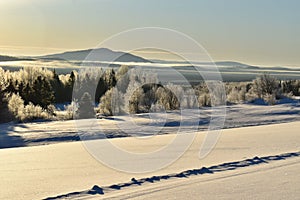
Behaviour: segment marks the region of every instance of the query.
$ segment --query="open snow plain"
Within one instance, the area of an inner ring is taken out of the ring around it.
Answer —
[[[222,131],[215,147],[206,157],[199,159],[199,152],[202,143],[209,132],[205,131],[210,110],[204,108],[199,123],[199,131],[193,134],[194,140],[181,157],[171,164],[156,171],[141,173],[129,173],[113,169],[103,162],[97,160],[86,150],[86,142],[76,141],[80,139],[77,134],[79,124],[74,121],[54,122],[40,122],[24,124],[1,124],[0,177],[0,199],[125,199],[188,199],[298,199],[300,195],[299,163],[300,159],[300,141],[299,132],[300,128],[299,115],[300,109],[297,104],[285,104],[273,106],[237,105],[227,107],[227,113],[225,127]],[[127,126],[128,130],[115,131],[126,123],[127,117],[122,117],[95,120],[99,125],[111,143],[123,150],[134,153],[153,152],[166,146],[178,136],[178,113],[170,113],[168,120],[159,135],[143,137],[139,134],[134,135],[134,129]],[[124,160],[115,160],[118,165],[135,165],[139,162],[149,166],[153,162],[163,162],[164,157],[157,157],[155,161],[145,158],[136,163]],[[151,120],[147,114],[134,116],[132,120],[139,124],[145,124]],[[177,145],[184,145],[185,139],[189,134],[181,134],[182,143]],[[100,146],[107,139],[96,140]],[[90,133],[97,135],[97,129]],[[18,148],[4,148],[6,147],[20,147]]]

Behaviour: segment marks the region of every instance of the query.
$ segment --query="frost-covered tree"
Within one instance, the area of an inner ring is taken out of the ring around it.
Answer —
[[[264,74],[259,76],[253,81],[253,87],[252,85],[253,92],[258,96],[256,97],[264,99],[267,103],[271,104],[275,104],[278,95],[279,97],[280,93],[280,83],[275,77],[268,74]]]
[[[266,95],[268,94],[269,95],[275,94],[276,95],[279,89],[279,82],[275,77],[268,74],[264,74],[259,76],[253,81],[253,88],[254,92],[258,95],[258,98],[262,98]]]
[[[136,106],[138,105],[137,99],[138,101],[138,97],[139,99],[138,95],[142,95],[143,93],[141,90],[141,85],[139,82],[132,79],[129,84],[124,95],[124,100],[125,104],[124,107],[124,111],[127,113],[133,113],[138,110]]]
[[[18,94],[14,94],[15,93],[11,94],[11,95],[8,100],[8,108],[9,110],[15,117],[20,119],[23,118],[24,105],[24,101]]]
[[[169,82],[166,86],[166,88],[170,90],[175,96],[178,103],[181,104],[182,101],[183,103],[184,97],[184,90],[182,86],[181,85],[177,85],[170,83]],[[177,102],[172,102],[175,103]]]
[[[227,101],[233,103],[241,103],[245,102],[247,98],[246,99],[247,95],[246,97],[247,90],[246,85],[242,85],[238,83],[235,84],[237,85],[231,85],[230,89],[227,95]]]
[[[210,94],[206,93],[201,94],[199,97],[198,95],[198,100],[199,106],[206,107],[210,107],[211,105],[211,99]]]
[[[6,72],[0,67],[0,109],[3,109],[4,107],[4,100],[3,102],[5,95],[6,90],[7,92],[7,87],[9,86],[8,77],[8,73]]]
[[[100,99],[99,104],[97,110],[97,112],[107,116],[112,116],[113,114],[112,96],[113,93],[113,88],[107,91],[106,92]]]
[[[78,107],[79,107],[77,102],[76,101],[72,101],[71,104],[70,104],[66,106],[65,105],[66,117],[68,119],[74,119],[75,116],[76,118],[76,114],[78,111]]]
[[[128,73],[129,69],[128,65],[121,65],[116,74],[116,78],[118,82],[123,76],[124,76]]]
[[[125,103],[124,100],[124,95],[120,90],[119,92],[118,88],[113,88],[111,99],[112,111],[113,115],[114,115],[124,114],[125,113],[124,108]]]
[[[281,85],[282,93],[286,95],[286,94],[291,95],[289,94],[296,96],[300,96],[300,80],[287,80],[285,81],[281,81]]]
[[[5,91],[5,90],[8,86],[9,83],[8,82],[9,76],[8,78],[8,73],[0,67],[0,91]]]
[[[21,120],[23,121],[39,119],[46,119],[48,118],[48,114],[42,107],[37,105],[32,105],[34,104],[30,103],[24,107],[24,109],[23,116],[21,116]]]
[[[213,105],[211,103],[211,96],[208,88],[205,82],[200,82],[199,84],[193,87],[196,95],[198,98],[198,103],[199,107],[204,107]]]
[[[144,105],[143,101],[144,97],[144,90],[140,87],[138,87],[132,94],[130,97],[128,104],[129,113],[139,113],[144,111],[143,105]]]
[[[206,83],[209,90],[209,92],[211,100],[211,105],[214,106],[219,106],[226,105],[226,93],[225,88],[222,82],[218,81],[207,81]]]
[[[179,103],[177,98],[171,90],[167,88],[161,87],[159,87],[156,91],[156,96],[159,103],[159,104],[163,106],[165,110],[174,110],[179,108],[180,103],[184,103],[182,102]]]
[[[183,100],[181,104],[181,108],[188,108],[186,109],[198,108],[199,106],[198,100],[193,89],[187,89],[185,92],[185,94]]]
[[[115,71],[112,69],[108,69],[104,72],[103,77],[104,83],[106,84],[107,90],[111,89],[112,88],[116,85],[116,78]]]
[[[38,119],[45,119],[49,118],[49,113],[46,112],[41,106],[32,104],[31,101],[28,105],[24,106],[24,102],[22,98],[17,94],[12,94],[9,98],[8,102],[8,106],[9,110],[14,116],[17,119],[23,121],[28,121]]]

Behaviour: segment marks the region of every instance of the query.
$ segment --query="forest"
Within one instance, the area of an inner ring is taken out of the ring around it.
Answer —
[[[46,68],[37,68],[31,67],[23,68],[17,71],[10,71],[0,68],[0,122],[19,121],[30,121],[39,119],[52,120],[63,120],[77,118],[89,118],[94,117],[98,113],[105,116],[152,112],[158,112],[182,109],[190,109],[202,107],[216,106],[224,104],[252,103],[259,101],[269,105],[273,105],[279,102],[283,99],[291,99],[295,96],[300,96],[300,80],[279,80],[269,74],[262,74],[251,82],[225,82],[223,86],[219,88],[210,88],[208,82],[199,81],[199,83],[188,87],[184,85],[168,83],[169,84],[162,84],[158,81],[157,74],[150,74],[138,69],[132,69],[124,64],[117,70],[110,68],[88,68],[78,71],[73,71],[68,74],[57,74],[55,70],[50,70]],[[214,99],[217,95],[219,100]],[[220,94],[211,95],[216,93]]]

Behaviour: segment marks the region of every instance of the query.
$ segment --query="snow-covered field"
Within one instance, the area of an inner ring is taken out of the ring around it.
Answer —
[[[63,199],[68,197],[72,199],[108,198],[123,199],[172,199],[176,197],[182,199],[295,199],[299,199],[300,183],[299,171],[300,151],[300,139],[299,135],[300,121],[280,124],[247,127],[223,130],[216,146],[208,156],[202,159],[198,157],[200,146],[205,137],[205,132],[198,132],[194,141],[182,157],[172,164],[158,171],[148,173],[136,174],[121,172],[110,168],[94,159],[86,150],[80,142],[61,143],[41,146],[1,149],[0,153],[1,162],[0,169],[0,199],[40,199],[53,197]],[[114,144],[133,152],[142,152],[148,149],[157,149],[173,140],[174,134],[156,136],[150,140],[143,140],[132,137],[110,139]],[[118,164],[129,164],[134,165],[134,163],[126,163],[126,160],[120,160]],[[146,165],[153,160],[144,159],[142,163]],[[162,161],[164,157],[157,157],[156,162]]]
[[[162,134],[177,133],[180,127],[181,132],[195,131],[195,127],[187,127],[186,124],[198,122],[199,117],[199,122],[198,131],[207,130],[211,117],[211,108],[187,111],[191,115],[182,119],[180,111],[176,111],[165,114],[144,114],[134,115],[130,117],[126,116],[119,116],[112,118],[94,120],[93,128],[89,132],[94,137],[104,137],[98,133],[104,133],[107,138],[111,138],[133,136],[142,136],[154,134]],[[15,123],[0,124],[0,148],[27,146],[38,145],[61,142],[72,141],[80,141],[79,134],[83,131],[80,131],[81,121],[69,121],[37,122],[33,123],[13,124]],[[282,123],[296,121],[300,120],[300,103],[294,103],[292,104],[284,104],[272,106],[252,105],[248,104],[234,105],[226,107],[226,120],[224,124],[224,128],[232,128],[248,126],[256,126],[260,125]],[[139,130],[134,126],[132,126],[132,120],[141,129]]]
[[[178,112],[167,113],[169,119],[164,126],[160,127],[163,114],[155,115],[142,114],[131,117],[125,116],[108,119],[44,122],[17,124],[0,124],[1,143],[0,156],[0,199],[103,199],[172,199],[176,198],[183,199],[299,199],[300,193],[300,139],[299,135],[300,125],[300,106],[296,104],[284,104],[274,106],[240,105],[228,106],[225,126],[216,145],[208,156],[199,159],[200,148],[208,133],[204,130],[208,127],[210,109],[204,109],[200,111],[199,131],[193,134],[194,139],[182,156],[173,163],[159,170],[145,173],[131,173],[119,171],[108,167],[105,162],[96,160],[88,151],[86,143],[80,143],[78,134],[85,130],[89,130],[89,136],[97,138],[99,131],[105,133],[109,138],[110,143],[128,152],[137,153],[154,152],[164,147],[174,140],[180,124],[180,116]],[[165,156],[157,157],[153,160],[146,157],[133,164],[132,160],[120,159],[115,159],[115,163],[120,166],[134,166],[139,164],[141,168],[154,163],[164,163]],[[158,135],[140,138],[141,132],[134,126],[128,126],[132,120],[138,125],[143,127],[150,124],[152,128],[143,130],[150,133],[160,130]],[[186,145],[186,139],[192,134],[181,134],[178,146]],[[106,145],[107,140],[91,140],[96,143],[100,150]],[[85,128],[86,122],[97,123],[90,129]],[[181,151],[176,149],[170,153],[175,154]],[[4,148],[6,147],[20,147],[18,148]],[[113,160],[115,155],[110,155]],[[184,127],[183,132],[188,129]]]
[[[242,167],[235,170],[226,170],[221,173],[211,174],[196,175],[193,177],[175,179],[168,181],[161,181],[161,183],[153,184],[149,184],[142,187],[135,185],[131,188],[113,192],[105,196],[105,194],[103,199],[132,199],[136,200],[141,199],[196,199],[210,200],[221,199],[267,199],[295,199],[299,199],[300,193],[300,179],[299,174],[300,160],[299,157],[289,160],[282,160],[277,163],[272,163],[254,166],[244,168]],[[95,197],[85,196],[91,199],[99,199],[99,196]],[[85,195],[77,195],[82,197]]]

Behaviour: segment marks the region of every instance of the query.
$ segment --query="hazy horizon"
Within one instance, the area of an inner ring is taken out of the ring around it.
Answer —
[[[281,1],[273,1],[269,0],[261,1],[257,0],[249,1],[205,1],[207,0],[182,2],[178,0],[170,1],[156,1],[117,0],[113,1],[105,0],[74,0],[52,1],[48,0],[40,1],[35,0],[23,1],[0,1],[0,23],[1,27],[0,54],[11,55],[42,55],[82,49],[86,49],[95,47],[104,40],[113,35],[129,29],[141,27],[159,27],[172,29],[183,33],[193,38],[206,49],[214,61],[228,60],[241,62],[253,65],[276,66],[284,66],[291,67],[300,65],[300,58],[298,54],[300,50],[300,42],[299,38],[300,28],[298,21],[300,14],[298,10],[300,2],[295,0]],[[153,59],[165,59],[165,54],[141,52],[135,52],[135,55]]]

